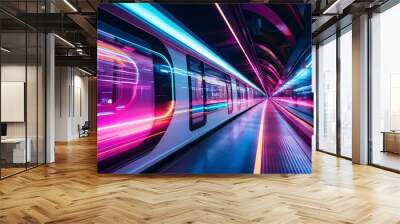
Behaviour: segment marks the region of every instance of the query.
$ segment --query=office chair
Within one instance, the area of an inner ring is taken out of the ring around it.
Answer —
[[[85,122],[80,128],[80,125],[78,125],[79,133],[79,138],[84,137],[90,136],[89,135],[89,130],[90,128],[89,121],[85,121]]]

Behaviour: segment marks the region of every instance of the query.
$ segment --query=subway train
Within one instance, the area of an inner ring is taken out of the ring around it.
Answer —
[[[147,23],[138,20],[123,10],[109,5],[99,6],[98,14],[97,63],[97,117],[98,121],[97,142],[98,173],[109,173],[134,174],[144,172],[156,164],[229,120],[251,108],[264,100],[266,96],[260,89],[251,82],[234,70],[227,71],[228,66],[222,67],[219,63],[166,38]]]

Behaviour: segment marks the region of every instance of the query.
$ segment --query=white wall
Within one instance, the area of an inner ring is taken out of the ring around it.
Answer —
[[[75,68],[69,67],[56,67],[56,80],[55,87],[56,85],[55,98],[55,127],[56,131],[55,136],[55,141],[69,141],[79,138],[78,125],[83,125],[85,121],[88,121],[88,77]]]
[[[21,65],[22,64],[3,64],[1,67],[1,82],[22,82],[26,83],[26,68],[29,75],[28,77],[30,86],[36,86],[36,80],[31,80],[30,74],[36,74],[36,67],[30,66],[25,67],[25,64]],[[25,122],[7,122],[7,133],[8,137],[25,137]],[[32,107],[36,108],[36,88],[27,88],[27,99],[28,107],[32,108]],[[37,115],[32,113],[27,113],[28,122],[35,121],[35,125],[36,123]],[[33,125],[34,124],[28,124],[28,129],[31,128],[32,126],[36,131],[36,124],[34,128]],[[7,110],[7,108],[1,108],[1,110]],[[31,131],[28,130],[28,136]],[[34,102],[34,104],[31,103]]]
[[[56,67],[55,70],[55,141],[68,141],[69,137],[68,133],[70,132],[69,121],[69,100],[70,73],[70,69],[67,67]]]

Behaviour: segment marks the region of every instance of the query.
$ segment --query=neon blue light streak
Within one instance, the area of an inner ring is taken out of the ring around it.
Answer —
[[[310,62],[304,67],[299,69],[299,70],[293,77],[293,78],[284,83],[273,95],[274,96],[278,94],[287,89],[292,88],[301,83],[307,80],[311,80],[311,68],[312,62]]]
[[[311,85],[307,85],[309,86],[300,87],[294,90],[294,92],[301,92],[308,91],[308,92],[312,90],[312,89]]]
[[[192,109],[192,113],[203,112],[204,111],[204,107],[202,106],[193,106]]]
[[[227,103],[219,103],[215,104],[209,105],[206,106],[206,110],[215,110],[222,109],[227,107]]]
[[[165,73],[169,73],[171,71],[164,69],[160,69],[160,72]]]
[[[167,35],[176,40],[187,47],[188,47],[214,62],[216,64],[243,81],[252,87],[263,93],[259,88],[250,81],[237,70],[232,66],[221,58],[202,43],[194,37],[192,36],[181,27],[161,12],[148,3],[117,3],[125,10],[132,13],[141,19],[153,25]]]

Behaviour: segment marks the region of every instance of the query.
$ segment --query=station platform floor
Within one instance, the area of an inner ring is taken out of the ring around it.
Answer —
[[[245,174],[260,173],[287,173],[291,174],[311,172],[311,148],[294,129],[285,116],[282,110],[277,103],[270,100],[266,100],[240,115],[210,134],[193,144],[187,146],[174,155],[165,159],[148,171],[152,173],[205,174],[236,174],[241,173]]]

